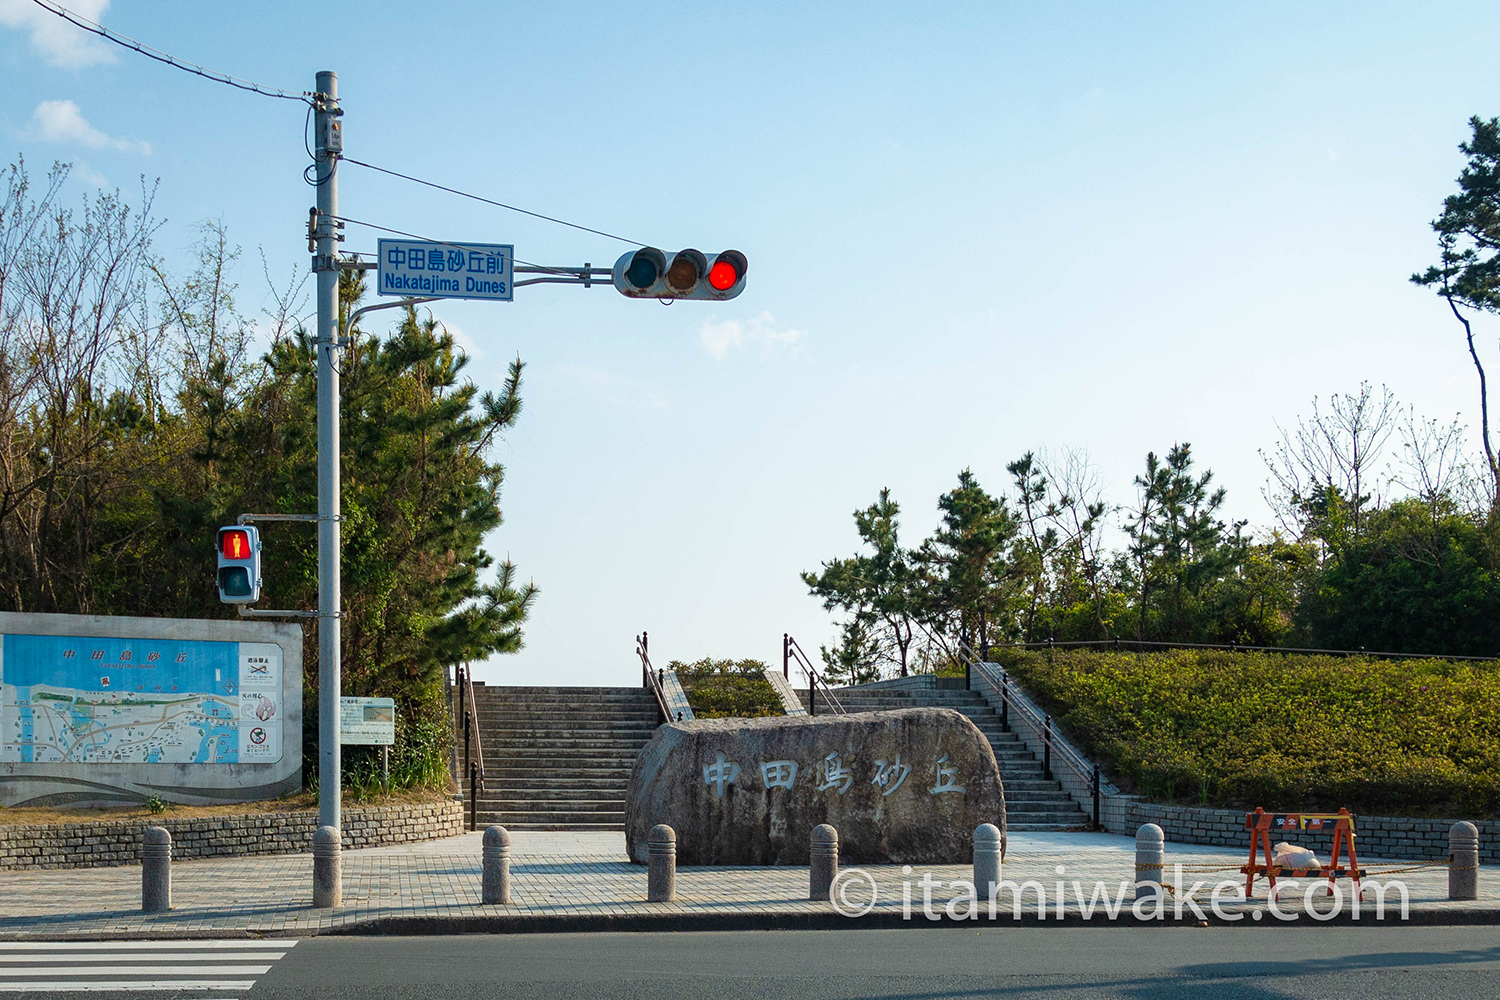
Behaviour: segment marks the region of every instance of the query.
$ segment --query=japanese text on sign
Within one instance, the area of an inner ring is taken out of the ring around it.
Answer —
[[[378,246],[377,287],[379,294],[415,297],[430,296],[511,301],[513,297],[513,245],[380,240]]]

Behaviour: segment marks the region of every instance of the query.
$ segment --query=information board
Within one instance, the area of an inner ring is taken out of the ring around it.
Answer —
[[[351,745],[393,745],[395,737],[395,706],[393,698],[380,698],[342,697],[340,701],[340,743]]]
[[[281,690],[283,663],[281,647],[274,643],[70,635],[6,634],[0,637],[0,762],[47,764],[206,764],[275,763],[283,754]]]

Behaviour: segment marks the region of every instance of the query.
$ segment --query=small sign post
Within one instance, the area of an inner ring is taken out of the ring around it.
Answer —
[[[389,788],[388,754],[390,746],[394,744],[395,728],[395,709],[394,700],[390,698],[366,698],[345,696],[340,698],[340,742],[345,745],[372,745],[380,747],[382,782],[385,787]]]

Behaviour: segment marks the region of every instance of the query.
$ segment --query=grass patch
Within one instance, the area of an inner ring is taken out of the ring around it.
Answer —
[[[1386,661],[1376,659],[1186,650],[1142,654],[1076,650],[995,652],[997,658],[1055,719],[1070,739],[1110,771],[1122,786],[1160,801],[1291,811],[1348,808],[1376,814],[1494,817],[1500,814],[1500,662]]]

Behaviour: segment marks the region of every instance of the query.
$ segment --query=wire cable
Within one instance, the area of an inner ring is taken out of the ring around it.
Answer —
[[[441,184],[374,165],[351,157],[341,156],[342,161],[422,185],[494,206],[611,239],[638,247],[646,247],[648,244],[508,204]]]
[[[467,252],[472,248],[460,244],[439,240],[413,233],[339,215],[329,216],[338,221],[352,224],[416,240]],[[512,257],[513,263],[542,269],[546,273],[568,276],[575,276],[573,271],[551,267]]]
[[[160,50],[151,47],[85,18],[50,0],[31,0],[38,6],[83,29],[99,35],[110,41],[160,62],[213,81],[265,96],[311,103],[311,95],[306,92],[297,93],[264,86],[180,60]]]

